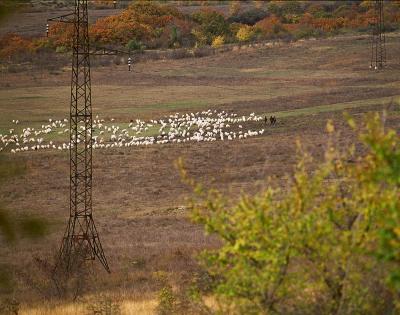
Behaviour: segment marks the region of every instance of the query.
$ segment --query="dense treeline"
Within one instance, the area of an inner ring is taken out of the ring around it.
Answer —
[[[281,1],[271,1],[267,2],[259,1],[234,1],[230,2],[228,11],[226,4],[224,11],[206,5],[200,7],[192,13],[184,13],[171,3],[161,4],[151,1],[135,1],[125,9],[118,14],[99,19],[90,26],[91,41],[96,45],[109,45],[117,47],[124,47],[133,50],[186,47],[200,47],[206,45],[219,46],[226,43],[247,42],[281,38],[287,40],[338,34],[351,31],[368,32],[374,23],[374,9],[372,1],[333,1],[329,2]],[[43,50],[54,50],[61,52],[69,49],[72,36],[72,29],[69,24],[51,24],[49,38],[24,38],[15,34],[9,34],[0,39],[0,56],[4,58],[24,54],[31,54]],[[385,26],[387,32],[398,28],[400,19],[400,1],[385,2]]]

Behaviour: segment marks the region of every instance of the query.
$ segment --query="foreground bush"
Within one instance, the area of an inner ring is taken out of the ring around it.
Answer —
[[[195,189],[196,197],[193,201],[193,217],[196,222],[204,225],[207,232],[218,235],[222,242],[221,248],[203,253],[202,261],[212,277],[219,280],[214,282],[214,292],[227,312],[246,314],[398,314],[395,303],[399,293],[400,241],[400,153],[399,138],[395,131],[384,128],[381,116],[371,114],[361,127],[357,127],[353,119],[349,119],[349,123],[359,134],[363,147],[356,150],[354,146],[343,148],[335,147],[334,126],[328,122],[327,129],[330,139],[322,162],[318,163],[298,145],[299,158],[293,175],[284,187],[271,186],[265,191],[255,196],[242,196],[238,202],[232,203],[218,191],[212,190],[207,191],[182,174]]]

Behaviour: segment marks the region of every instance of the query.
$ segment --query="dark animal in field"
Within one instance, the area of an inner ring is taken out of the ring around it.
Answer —
[[[276,117],[274,116],[270,116],[270,123],[271,125],[275,125],[277,121]]]

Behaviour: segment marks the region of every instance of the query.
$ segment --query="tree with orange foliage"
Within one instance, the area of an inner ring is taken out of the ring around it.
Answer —
[[[49,36],[52,46],[57,47],[64,47],[69,48],[73,45],[72,44],[74,29],[72,24],[68,24],[59,22],[57,23],[51,24],[49,30]]]
[[[312,26],[315,28],[321,29],[325,32],[332,32],[337,30],[343,27],[345,22],[344,18],[318,18],[313,20]]]
[[[264,18],[264,19],[256,23],[255,27],[264,37],[269,38],[275,38],[286,33],[287,33],[287,31],[284,27],[279,18],[274,15],[272,15],[272,16]]]
[[[16,34],[8,34],[0,39],[0,57],[4,58],[8,58],[17,56],[26,53],[32,53],[36,50],[32,42],[32,41],[25,39],[20,36]]]
[[[112,44],[119,44],[126,45],[126,43],[133,39],[143,41],[160,37],[164,30],[164,28],[172,22],[174,18],[183,18],[183,16],[176,8],[169,6],[164,6],[151,2],[143,2],[141,1],[133,4],[118,15],[106,17],[98,20],[95,24],[90,27],[90,31],[92,39],[97,42]]]

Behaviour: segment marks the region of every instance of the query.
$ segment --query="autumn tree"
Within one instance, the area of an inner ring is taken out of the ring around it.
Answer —
[[[211,44],[214,38],[218,36],[223,36],[225,37],[230,35],[229,23],[227,22],[222,14],[216,11],[209,9],[204,9],[198,12],[197,12],[192,15],[193,20],[199,24],[192,31],[198,42],[198,43],[202,45],[207,44]]]
[[[213,48],[217,48],[222,46],[225,42],[225,38],[223,36],[219,35],[220,36],[216,36],[213,40],[211,45]]]
[[[168,25],[172,23],[173,19],[183,19],[184,17],[176,8],[169,6],[157,4],[153,2],[147,2],[142,1],[136,2],[118,15],[112,16],[97,20],[95,24],[91,26],[90,31],[92,41],[109,44],[126,45],[129,41],[134,39],[143,42],[151,40],[161,36],[165,31]]]
[[[18,57],[19,55],[32,53],[35,51],[35,47],[33,43],[29,40],[22,37],[16,34],[8,34],[0,39],[0,57],[5,58]]]
[[[275,38],[288,32],[286,30],[284,27],[279,18],[273,15],[274,16],[267,17],[260,21],[256,23],[255,28],[257,30],[261,32],[264,37],[269,38]]]
[[[54,23],[50,25],[49,32],[49,38],[51,42],[54,47],[64,47],[68,49],[72,48],[74,34],[74,30],[73,25],[65,23],[59,22],[58,23]]]
[[[236,38],[241,42],[247,42],[251,40],[254,37],[255,33],[254,28],[250,26],[246,25],[242,25],[244,26],[240,27],[236,34]]]

